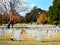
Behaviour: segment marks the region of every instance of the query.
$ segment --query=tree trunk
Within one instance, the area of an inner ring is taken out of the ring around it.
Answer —
[[[10,22],[9,20],[7,28],[10,29],[10,24],[11,20]]]
[[[10,25],[9,23],[7,28],[10,29]]]
[[[14,25],[15,24],[12,24],[12,29]]]

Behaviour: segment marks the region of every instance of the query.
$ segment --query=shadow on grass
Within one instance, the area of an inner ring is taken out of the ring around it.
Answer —
[[[60,40],[55,40],[57,41],[54,40],[50,40],[52,41],[41,41],[44,42],[60,42]]]

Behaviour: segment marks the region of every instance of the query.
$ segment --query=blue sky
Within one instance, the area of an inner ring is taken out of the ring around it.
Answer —
[[[31,7],[36,6],[42,9],[47,10],[48,10],[50,5],[52,5],[53,0],[26,0],[26,1]]]
[[[25,0],[28,4],[31,10],[34,6],[36,6],[44,10],[48,11],[50,6],[52,5],[53,0]],[[24,14],[24,12],[21,13]]]

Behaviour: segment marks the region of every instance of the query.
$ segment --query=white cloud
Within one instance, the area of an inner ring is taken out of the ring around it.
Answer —
[[[34,6],[37,6],[35,4],[31,4],[32,9]]]

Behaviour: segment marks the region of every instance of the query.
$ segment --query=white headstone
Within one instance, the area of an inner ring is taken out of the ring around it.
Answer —
[[[15,30],[14,33],[13,40],[20,40],[20,30]]]
[[[58,34],[60,34],[60,31],[58,31]]]
[[[2,30],[0,30],[0,36],[2,36]]]
[[[45,35],[47,32],[47,30],[42,30],[42,34]]]
[[[48,36],[50,39],[53,35],[53,31],[49,30],[48,32]]]
[[[11,29],[7,29],[5,30],[4,31],[6,35],[13,33],[12,32],[14,31]]]
[[[4,30],[0,29],[0,36],[3,36],[4,34]]]
[[[42,31],[38,31],[38,36],[37,41],[43,41],[43,36]]]
[[[37,35],[37,30],[32,30],[32,37],[36,37]]]

